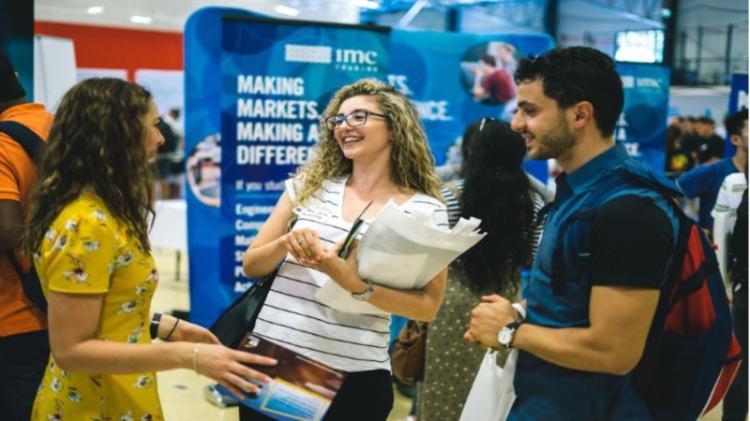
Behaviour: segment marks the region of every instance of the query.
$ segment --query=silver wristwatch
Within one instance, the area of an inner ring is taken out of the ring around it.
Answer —
[[[374,290],[373,289],[373,285],[372,281],[365,279],[364,282],[366,282],[367,286],[366,290],[361,293],[356,293],[352,292],[351,294],[352,298],[359,301],[363,301],[365,302],[369,300]]]
[[[523,322],[523,320],[515,320],[502,328],[497,335],[497,340],[501,346],[507,349],[512,347],[512,343],[517,329]]]

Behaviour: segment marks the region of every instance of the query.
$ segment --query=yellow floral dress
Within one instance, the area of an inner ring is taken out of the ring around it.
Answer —
[[[142,250],[134,237],[127,235],[124,224],[109,213],[105,204],[89,190],[65,207],[47,232],[40,249],[34,256],[34,263],[40,277],[45,294],[49,291],[74,294],[103,294],[104,298],[96,338],[107,341],[146,344],[151,342],[148,330],[151,299],[159,278],[152,256]],[[155,372],[120,375],[101,374],[97,375],[60,370],[51,356],[35,401],[32,416],[33,421],[69,420],[134,421],[164,420],[158,396]]]

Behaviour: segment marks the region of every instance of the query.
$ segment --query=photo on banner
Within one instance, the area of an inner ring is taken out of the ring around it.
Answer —
[[[405,94],[414,102],[423,124],[437,165],[453,165],[461,158],[455,154],[460,148],[461,136],[468,125],[485,117],[511,120],[515,107],[515,83],[511,77],[520,58],[539,54],[554,47],[554,40],[546,34],[479,34],[421,31],[392,30],[390,47],[391,65],[388,81]],[[525,164],[527,170],[541,180],[546,180],[546,163],[530,161]],[[494,62],[494,67],[489,65],[487,61]]]

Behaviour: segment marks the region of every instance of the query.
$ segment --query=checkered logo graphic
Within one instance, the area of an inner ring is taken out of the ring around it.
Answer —
[[[324,46],[296,45],[294,44],[285,44],[285,61],[290,62],[314,63],[329,64],[332,62],[332,48]]]

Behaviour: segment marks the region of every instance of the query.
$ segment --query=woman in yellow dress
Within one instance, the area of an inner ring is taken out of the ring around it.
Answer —
[[[52,353],[34,404],[32,420],[161,420],[163,416],[157,392],[155,371],[179,368],[190,368],[217,381],[239,395],[244,391],[255,392],[258,387],[249,381],[266,382],[268,378],[242,364],[274,364],[275,360],[223,347],[207,329],[169,316],[150,318],[150,304],[158,279],[148,240],[148,221],[152,216],[152,183],[148,167],[163,139],[156,126],[159,114],[149,92],[137,85],[120,80],[103,78],[83,81],[67,92],[60,103],[40,170],[39,185],[33,201],[26,241],[47,298],[50,341]],[[151,343],[151,333],[167,342]]]

